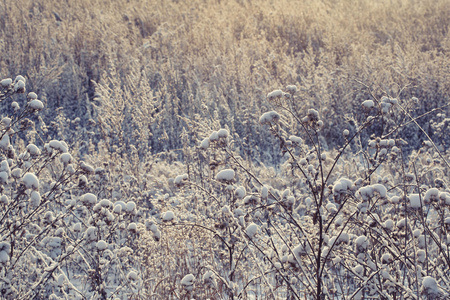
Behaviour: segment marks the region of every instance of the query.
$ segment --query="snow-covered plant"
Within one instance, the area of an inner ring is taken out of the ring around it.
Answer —
[[[5,79],[1,81],[0,92],[0,100],[11,103],[12,113],[2,116],[0,128],[0,272],[1,296],[10,299],[26,299],[47,298],[51,296],[75,299],[95,298],[104,299],[114,296],[134,295],[139,291],[142,280],[138,272],[134,271],[137,261],[133,259],[135,249],[135,240],[143,228],[133,222],[138,209],[133,201],[123,201],[113,200],[112,194],[102,193],[101,184],[107,182],[107,175],[103,168],[95,168],[88,163],[75,159],[71,154],[70,149],[65,141],[51,138],[38,112],[45,106],[32,91],[25,99],[19,95],[25,93],[25,77],[17,76],[15,80]],[[97,183],[91,187],[90,182]]]
[[[447,216],[450,207],[448,197],[448,160],[430,139],[425,140],[424,147],[408,156],[403,149],[408,142],[398,137],[406,123],[414,121],[407,110],[401,95],[376,97],[371,91],[372,99],[362,101],[360,115],[347,115],[348,123],[343,133],[344,144],[336,150],[329,150],[321,133],[327,121],[321,119],[320,109],[309,108],[303,113],[294,108],[299,101],[296,95],[297,89],[290,86],[284,91],[276,90],[266,96],[275,109],[265,113],[260,117],[260,124],[269,130],[279,141],[279,150],[283,155],[282,162],[274,173],[241,158],[232,134],[219,135],[220,130],[201,140],[191,156],[200,162],[189,174],[174,181],[185,199],[182,206],[177,206],[177,225],[199,228],[212,234],[217,243],[203,265],[214,273],[223,296],[231,299],[255,293],[272,297],[286,297],[296,299],[318,299],[379,297],[389,299],[407,294],[416,299],[422,295],[448,295],[449,239]],[[442,278],[440,282],[433,281],[427,277]],[[193,211],[199,212],[191,218]]]

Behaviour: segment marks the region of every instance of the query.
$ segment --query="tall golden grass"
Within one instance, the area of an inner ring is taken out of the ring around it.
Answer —
[[[267,91],[290,84],[299,84],[304,101],[301,105],[318,107],[332,126],[341,123],[346,112],[357,112],[354,106],[370,96],[361,82],[371,87],[377,95],[386,94],[396,96],[403,87],[403,98],[415,96],[422,100],[422,112],[448,102],[450,79],[448,52],[450,45],[448,33],[450,18],[450,6],[447,0],[429,1],[400,0],[360,1],[261,1],[158,1],[154,0],[132,1],[96,1],[92,0],[60,1],[5,0],[0,3],[0,75],[5,78],[24,73],[29,79],[28,86],[39,93],[51,108],[64,106],[71,115],[89,116],[96,107],[91,105],[95,95],[93,81],[112,87],[108,77],[115,76],[114,83],[134,94],[138,92],[133,84],[145,74],[148,87],[159,95],[158,101],[168,113],[160,116],[165,119],[175,114],[191,117],[196,113],[211,119],[212,111],[217,111],[223,125],[237,126],[244,117],[243,111],[250,108],[257,115],[269,107],[264,97]],[[166,125],[165,129],[171,141],[180,134],[181,126]],[[324,130],[327,140],[338,139],[338,133]],[[155,137],[163,136],[162,124],[152,130]],[[124,99],[132,107],[134,99]],[[170,148],[181,147],[174,141]],[[210,108],[205,112],[204,105]]]

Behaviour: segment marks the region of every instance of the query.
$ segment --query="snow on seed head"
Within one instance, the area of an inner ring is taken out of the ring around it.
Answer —
[[[88,205],[93,205],[97,203],[97,196],[91,193],[86,193],[80,197],[80,200],[83,204]]]
[[[89,173],[94,173],[95,169],[90,165],[86,163],[83,161],[80,162],[80,167],[84,172]]]
[[[248,225],[246,229],[246,233],[251,240],[255,235],[256,235],[259,230],[259,226],[254,223],[252,223]]]
[[[10,138],[8,133],[4,133],[4,134],[0,141],[0,149],[5,150],[3,151],[7,151],[9,146],[10,146]]]
[[[36,175],[32,173],[29,172],[25,174],[22,179],[22,182],[28,190],[29,189],[38,190],[39,188],[39,181]]]
[[[232,169],[223,169],[225,170],[221,170],[216,176],[216,180],[218,181],[222,181],[226,182],[231,181],[234,179],[235,175],[235,171]]]
[[[38,97],[36,93],[32,92],[30,92],[29,94],[28,92],[27,99],[32,100],[36,100]]]
[[[228,130],[224,129],[220,129],[217,133],[219,138],[223,138],[225,139],[227,138],[229,134]]]
[[[267,98],[269,101],[280,97],[284,94],[283,93],[281,90],[275,90],[267,94]]]
[[[280,118],[280,115],[275,111],[270,111],[265,113],[260,117],[259,122],[262,125],[266,124],[268,125],[278,122]]]
[[[175,214],[171,211],[166,211],[162,216],[162,220],[165,222],[169,222],[174,220],[175,216]]]
[[[180,282],[183,287],[188,291],[192,291],[193,290],[195,277],[193,274],[189,274],[185,276],[184,276]]]
[[[13,82],[11,78],[7,78],[5,79],[4,79],[0,81],[0,85],[4,88],[8,88],[12,83]]]
[[[138,275],[136,271],[132,270],[133,271],[130,271],[127,275],[128,280],[130,280],[134,281],[138,279]]]
[[[108,246],[106,242],[103,240],[99,240],[96,244],[96,246],[99,251],[103,251],[106,250],[107,246]]]
[[[216,141],[219,139],[218,133],[219,132],[215,131],[213,132],[212,132],[209,138],[209,139],[211,142]]]
[[[32,101],[28,102],[28,107],[29,107],[34,110],[40,110],[44,109],[44,105],[40,100],[34,99],[36,100],[30,100]]]
[[[40,155],[40,151],[38,147],[37,146],[33,144],[29,144],[28,146],[27,144],[27,148],[28,154],[29,152],[31,156],[36,156]]]
[[[363,100],[362,106],[366,109],[370,109],[374,107],[375,105],[374,101],[372,100],[365,100],[364,102]]]
[[[246,193],[245,187],[241,186],[235,189],[237,190],[234,191],[234,195],[239,199],[241,199],[245,197]]]
[[[294,85],[289,85],[286,87],[286,91],[291,94],[293,95],[297,90],[297,87]]]
[[[201,142],[199,147],[202,149],[206,150],[209,147],[210,143],[210,139],[208,138],[206,138]]]

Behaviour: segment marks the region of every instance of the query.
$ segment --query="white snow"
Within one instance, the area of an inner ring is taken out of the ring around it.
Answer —
[[[113,212],[119,214],[122,212],[122,208],[123,206],[119,204],[116,204],[114,207]]]
[[[249,238],[252,239],[256,234],[259,230],[259,226],[254,223],[252,223],[248,225],[246,229],[246,232]]]
[[[259,123],[263,125],[266,124],[270,124],[276,122],[278,122],[280,118],[280,115],[275,111],[271,111],[267,112],[260,116]]]
[[[367,249],[368,245],[368,241],[367,237],[362,235],[363,236],[359,236],[355,241],[355,244],[358,251],[361,252],[365,251]]]
[[[432,201],[436,201],[438,199],[439,195],[439,190],[436,188],[431,188],[430,190],[429,188],[425,194],[424,199],[424,203],[430,203]]]
[[[219,138],[224,138],[224,139],[228,137],[229,133],[228,130],[224,129],[220,129],[217,133]]]
[[[32,156],[37,156],[41,154],[39,153],[41,153],[39,149],[36,145],[32,144],[28,144],[30,145],[27,145],[27,150],[30,154]]]
[[[290,140],[295,143],[300,145],[301,143],[302,145],[302,139],[299,137],[294,135],[290,135],[292,136],[289,136],[289,140]]]
[[[407,197],[409,198],[411,208],[413,208],[417,209],[421,207],[421,202],[420,200],[421,198],[419,194],[411,194]],[[423,206],[423,201],[422,204]]]
[[[5,133],[1,139],[0,142],[0,149],[4,150],[6,151],[10,145],[10,138],[8,134],[9,133]]]
[[[5,88],[10,86],[12,84],[12,80],[11,78],[7,78],[5,79],[4,79],[0,81],[0,85]]]
[[[373,185],[372,186],[374,191],[376,192],[381,196],[379,197],[385,198],[387,194],[387,190],[385,186],[381,184],[375,184]]]
[[[162,220],[166,222],[168,222],[174,220],[175,216],[175,214],[171,211],[166,211],[162,216]]]
[[[81,161],[80,164],[80,168],[87,173],[94,173],[95,170],[94,167],[88,164],[83,161]]]
[[[234,195],[239,199],[241,199],[245,197],[246,193],[245,187],[241,186],[240,186],[234,191]]]
[[[218,133],[219,132],[215,131],[213,132],[212,132],[209,138],[210,141],[217,141],[219,137],[218,134]]]
[[[15,92],[19,92],[18,93],[26,91],[24,90],[25,88],[25,82],[21,80],[19,80],[15,82],[14,87]]]
[[[263,199],[267,199],[268,197],[268,190],[267,186],[263,186],[261,190],[261,196]]]
[[[4,127],[9,127],[11,123],[12,119],[11,121],[11,118],[7,117],[5,117],[1,119],[1,122]]]
[[[61,162],[65,165],[66,165],[72,162],[73,159],[70,153],[62,153],[60,157]]]
[[[50,147],[63,153],[67,153],[68,149],[63,143],[57,140],[51,140],[49,143],[49,145]]]
[[[133,201],[128,201],[126,204],[126,211],[129,212],[133,212],[136,208],[136,203]]]
[[[38,190],[39,188],[39,181],[35,174],[28,172],[23,176],[22,181],[25,186],[27,189],[31,189]]]
[[[175,185],[179,185],[178,186],[183,184],[188,178],[188,174],[181,174],[183,175],[179,175],[175,177],[174,181],[173,181]]]
[[[367,109],[373,108],[375,105],[374,101],[372,100],[365,100],[364,102],[363,100],[362,106]]]
[[[131,223],[127,226],[127,230],[130,231],[135,232],[137,229],[137,224],[133,222]]]
[[[192,274],[188,274],[183,277],[180,283],[181,283],[186,290],[191,291],[192,291],[195,278],[196,277]]]
[[[289,85],[286,87],[286,91],[289,93],[293,94],[297,91],[297,87],[294,85]]]
[[[105,250],[107,247],[107,243],[103,240],[99,240],[96,244],[97,249],[101,251]]]
[[[133,280],[134,281],[138,279],[138,275],[136,271],[133,270],[129,272],[127,276],[127,277],[129,280]]]
[[[208,148],[210,144],[210,140],[209,138],[205,138],[200,144],[200,148],[202,149],[206,149]]]
[[[41,202],[41,196],[39,192],[37,191],[32,191],[30,195],[30,204],[35,207],[39,206]]]
[[[431,277],[432,276],[427,276],[423,278],[422,283],[424,290],[425,294],[429,296],[438,295],[440,294],[440,291],[436,281],[435,278]]]
[[[35,99],[36,100],[30,100],[32,101],[28,102],[28,106],[32,109],[37,110],[42,110],[44,107],[43,103],[39,100]]]
[[[235,175],[235,171],[232,169],[223,169],[225,170],[221,170],[216,176],[216,180],[221,181],[230,181],[234,179]]]
[[[271,100],[278,97],[281,97],[283,94],[282,90],[273,90],[273,91],[267,94],[268,101],[269,100]]]
[[[31,100],[34,100],[38,98],[37,94],[33,92],[29,92],[31,93],[28,93],[27,98]]]
[[[91,193],[86,193],[80,197],[81,202],[92,205],[97,203],[97,196]]]

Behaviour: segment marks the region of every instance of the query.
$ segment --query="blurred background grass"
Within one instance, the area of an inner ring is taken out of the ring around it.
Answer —
[[[346,128],[345,115],[361,113],[360,103],[371,97],[367,85],[378,98],[384,95],[395,97],[402,91],[400,99],[419,98],[420,102],[413,115],[418,115],[449,102],[450,87],[449,40],[450,4],[448,0],[427,1],[405,0],[290,1],[286,0],[218,1],[195,0],[191,1],[123,0],[108,1],[4,0],[0,4],[0,77],[4,78],[22,74],[27,77],[28,90],[37,92],[47,106],[46,117],[51,120],[60,106],[69,119],[80,117],[84,126],[89,118],[97,122],[97,139],[109,135],[111,145],[126,146],[140,144],[137,150],[155,152],[181,148],[183,128],[191,132],[189,143],[198,142],[199,136],[219,127],[228,127],[244,149],[257,160],[267,161],[273,158],[263,157],[272,144],[267,133],[259,129],[258,120],[261,113],[271,109],[265,95],[272,90],[295,84],[299,87],[299,109],[314,107],[319,110],[325,123],[322,134],[329,147],[342,143],[342,130]],[[443,114],[435,115],[420,124],[432,135],[437,133],[430,124],[442,122]],[[403,130],[403,134],[421,141],[419,132],[412,126]],[[184,118],[207,125],[194,131]],[[449,144],[444,135],[436,136],[444,146]]]

